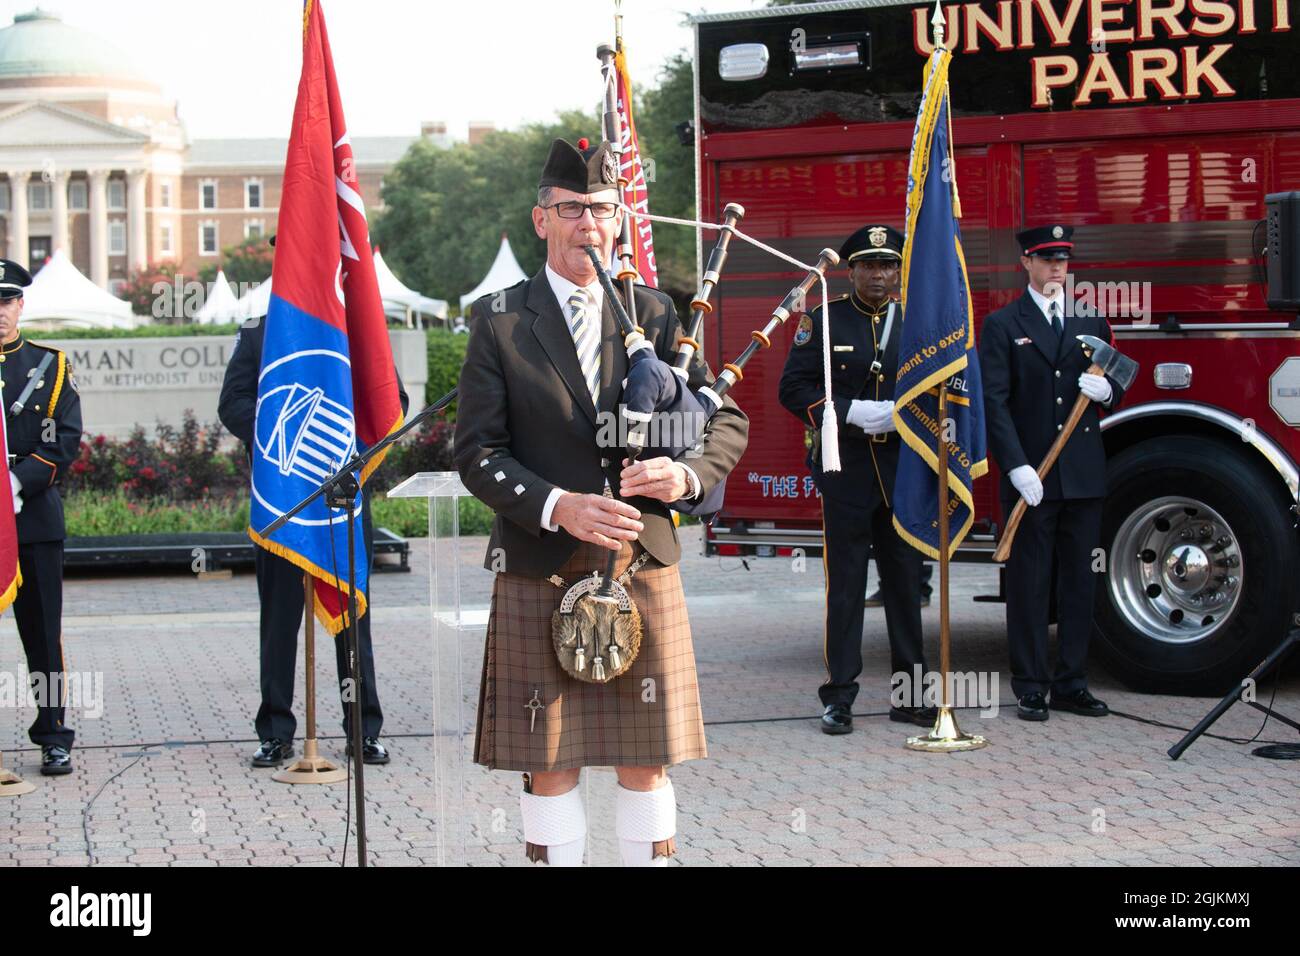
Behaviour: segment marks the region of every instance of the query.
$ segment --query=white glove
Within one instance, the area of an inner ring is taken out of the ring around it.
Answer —
[[[1034,468],[1028,465],[1023,465],[1009,471],[1008,478],[1029,507],[1034,507],[1041,503],[1043,495],[1043,486]]]
[[[1081,374],[1078,383],[1080,390],[1089,400],[1104,404],[1110,401],[1112,394],[1112,388],[1108,380],[1102,375],[1089,374],[1085,372]]]
[[[869,434],[874,435],[896,431],[896,426],[893,420],[894,404],[893,400],[870,403],[873,407],[869,410],[866,423],[862,428]]]
[[[864,400],[852,400],[846,415],[846,421],[850,424],[865,429],[865,425],[869,414],[869,407],[876,403]]]
[[[23,502],[21,495],[21,483],[14,474],[10,471],[11,487],[13,498],[13,511],[16,516],[22,510]]]

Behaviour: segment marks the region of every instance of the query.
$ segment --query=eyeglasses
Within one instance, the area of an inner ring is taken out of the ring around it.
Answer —
[[[586,203],[574,201],[565,201],[541,208],[547,209],[554,209],[559,217],[563,219],[576,220],[582,217],[584,210],[589,210],[595,220],[605,220],[614,218],[619,208],[617,203],[608,202]]]

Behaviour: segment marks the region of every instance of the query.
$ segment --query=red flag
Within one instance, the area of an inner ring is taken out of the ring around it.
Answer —
[[[401,425],[402,416],[391,347],[377,282],[363,202],[319,0],[305,0],[302,68],[288,147],[277,228],[278,239],[264,339],[254,454],[252,524],[257,529],[281,514],[357,450],[365,451]],[[315,580],[315,611],[333,634],[343,628],[347,597],[345,529],[320,500],[267,540],[249,529],[257,543],[306,570]],[[358,614],[365,614],[366,555],[357,515]],[[371,460],[359,477],[362,483],[381,462],[382,454]]]
[[[639,213],[649,213],[646,174],[641,159],[632,108],[632,91],[623,44],[619,37],[615,59],[617,106],[622,134],[622,167],[620,178],[626,182],[623,191],[623,203]],[[651,221],[642,219],[635,219],[633,247],[636,268],[642,283],[653,288],[658,287]]]
[[[22,580],[18,559],[18,545],[12,493],[8,495],[0,495],[0,613],[9,608],[14,601]],[[7,453],[7,424],[4,420],[6,416],[0,413],[0,436],[3,440],[3,447]],[[3,466],[0,470],[4,473],[3,487],[12,487],[8,465],[8,457],[5,453]]]

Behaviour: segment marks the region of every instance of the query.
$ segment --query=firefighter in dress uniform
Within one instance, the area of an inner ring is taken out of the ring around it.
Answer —
[[[1001,471],[1000,496],[1004,515],[1009,515],[1019,496],[1029,505],[1014,542],[1005,570],[1008,639],[1013,687],[1021,720],[1048,720],[1049,708],[1090,716],[1105,716],[1109,708],[1088,691],[1085,671],[1095,589],[1094,552],[1099,546],[1106,471],[1098,407],[1112,409],[1122,400],[1123,387],[1106,377],[1087,373],[1090,362],[1076,337],[1087,333],[1109,343],[1113,337],[1107,321],[1079,304],[1065,301],[1064,285],[1073,247],[1071,226],[1052,224],[1017,233],[1029,285],[1021,298],[986,317],[979,337],[988,444]],[[1091,401],[1046,479],[1040,481],[1036,469],[1061,431],[1081,391]],[[1055,566],[1059,656],[1054,672],[1048,665],[1049,606]]]
[[[29,731],[30,740],[42,748],[42,775],[71,774],[74,731],[65,725],[64,668],[61,627],[65,524],[58,482],[79,453],[82,430],[80,400],[65,353],[26,340],[18,328],[30,275],[20,264],[0,258],[0,377],[3,381],[11,490],[13,495],[22,583],[13,601],[13,611],[37,700],[37,716]]]
[[[827,598],[824,651],[827,678],[818,691],[824,709],[820,726],[828,735],[852,732],[852,705],[858,691],[868,560],[873,550],[880,576],[893,671],[890,719],[932,726],[936,709],[923,706],[916,668],[925,673],[920,605],[922,555],[900,538],[892,524],[892,497],[900,443],[893,420],[893,401],[903,309],[890,297],[899,284],[903,236],[888,225],[867,225],[850,236],[839,252],[848,264],[854,292],[828,303],[832,344],[832,387],[839,424],[841,472],[826,474],[820,468],[820,426],[824,393],[821,306],[801,317],[780,383],[780,402],[815,433],[808,463],[822,498]]]

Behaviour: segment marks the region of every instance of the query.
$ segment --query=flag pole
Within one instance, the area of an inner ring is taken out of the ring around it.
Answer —
[[[950,698],[950,636],[949,591],[950,552],[948,380],[939,383],[937,413],[939,428],[936,437],[936,468],[938,484],[937,500],[940,627],[940,672],[941,692],[940,705],[934,726],[927,735],[908,737],[906,747],[913,750],[946,753],[984,748],[987,742],[983,736],[963,733],[958,726]],[[934,44],[936,51],[942,49],[945,30],[943,14],[938,0],[931,22],[934,30]]]
[[[347,772],[319,755],[316,726],[315,653],[314,576],[303,573],[304,595],[305,690],[306,726],[302,757],[289,766],[273,774],[272,779],[278,782],[291,784],[344,782],[347,778]]]
[[[3,755],[0,751],[0,798],[20,796],[35,791],[37,788],[17,775],[5,769],[3,763]]]

